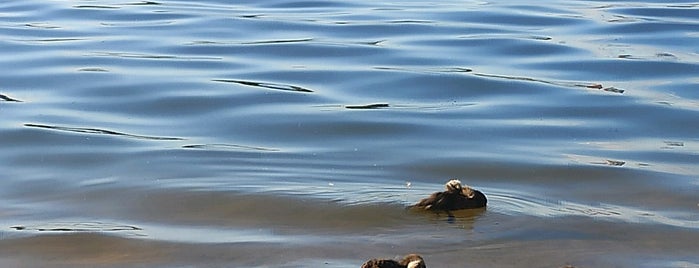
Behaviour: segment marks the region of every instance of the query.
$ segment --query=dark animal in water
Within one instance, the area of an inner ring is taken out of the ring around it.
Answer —
[[[487,203],[487,198],[483,193],[468,186],[463,186],[459,180],[453,179],[446,183],[446,191],[434,193],[428,197],[421,200],[412,207],[432,211],[450,211],[464,209],[484,208]]]
[[[390,259],[373,259],[369,260],[362,265],[361,268],[426,268],[425,262],[422,257],[416,254],[410,254],[405,256],[399,261]]]

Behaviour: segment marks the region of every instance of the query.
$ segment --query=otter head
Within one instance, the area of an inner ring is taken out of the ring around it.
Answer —
[[[468,198],[473,198],[475,195],[474,190],[470,187],[466,185],[467,186],[463,186],[462,190],[462,194]]]
[[[408,262],[406,266],[408,268],[426,268],[425,262],[424,261],[422,257],[416,254],[411,254],[406,256],[405,255],[403,262]]]
[[[415,260],[417,261],[410,261],[412,262],[408,263],[407,268],[424,268],[426,267],[423,261],[419,260]]]
[[[467,185],[462,185],[460,181],[461,180],[453,179],[446,183],[446,188],[447,192],[454,193],[460,193],[467,197],[468,198],[473,198],[474,196],[474,190],[470,187]]]
[[[445,186],[446,186],[446,191],[449,192],[458,192],[462,191],[462,186],[460,181],[456,179],[451,179],[453,180],[448,181]]]

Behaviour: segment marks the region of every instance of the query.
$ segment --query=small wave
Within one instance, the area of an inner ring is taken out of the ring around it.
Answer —
[[[270,44],[291,43],[295,43],[308,42],[313,40],[313,38],[304,38],[300,39],[289,39],[269,40],[262,40],[260,41],[244,42],[240,44],[247,45],[255,45]]]
[[[325,111],[334,111],[346,109],[351,110],[362,110],[385,109],[415,110],[420,111],[438,111],[454,109],[458,109],[476,105],[475,103],[450,102],[444,103],[427,103],[423,102],[423,104],[400,104],[378,103],[351,105],[330,104],[328,105],[320,105],[314,106],[321,108]]]
[[[436,23],[436,22],[428,20],[395,20],[387,22],[390,24],[432,24]]]
[[[83,41],[87,39],[77,38],[47,38],[45,39],[39,39],[21,40],[26,42],[43,43],[51,43],[64,42],[68,42]]]
[[[586,204],[565,200],[546,200],[523,193],[519,192],[501,191],[494,189],[488,189],[490,202],[488,209],[509,215],[514,215],[521,214],[542,217],[555,217],[576,216],[589,217],[597,219],[638,223],[642,223],[659,224],[687,228],[699,228],[699,221],[695,221],[683,219],[666,215],[662,212],[656,212],[632,207],[602,203],[598,204]]]
[[[24,124],[25,127],[40,128],[54,130],[72,132],[78,133],[97,134],[120,136],[139,139],[152,140],[185,140],[182,138],[170,137],[152,136],[148,136],[131,134],[109,130],[96,128],[71,127],[37,124],[28,123]]]
[[[364,110],[373,109],[388,108],[390,104],[386,103],[371,103],[373,104],[355,105],[345,105],[344,107],[347,109],[366,109]]]
[[[77,70],[80,72],[109,72],[109,70],[103,68],[95,67],[87,67],[85,68],[81,68]]]
[[[251,146],[232,144],[191,144],[189,145],[183,145],[182,148],[193,149],[217,150],[246,150],[261,151],[276,152],[281,150],[274,148],[261,147],[255,146]]]
[[[47,29],[59,29],[62,27],[46,23],[27,23],[23,25],[30,28]]]
[[[111,57],[126,58],[149,59],[166,59],[187,60],[222,60],[222,57],[206,57],[188,56],[166,55],[152,54],[134,53],[112,52],[93,52],[87,56]]]
[[[614,87],[606,87],[602,85],[597,83],[581,82],[561,81],[547,80],[527,77],[513,76],[493,74],[479,73],[473,73],[473,75],[484,77],[501,79],[534,82],[565,87],[572,87],[592,89],[599,89],[608,92],[621,94],[625,92],[625,90]]]
[[[623,94],[626,90],[612,86],[604,86],[599,83],[572,81],[562,81],[542,79],[522,76],[518,76],[477,72],[472,69],[460,67],[428,68],[410,68],[387,66],[375,66],[374,69],[379,70],[424,73],[459,73],[482,77],[495,79],[512,80],[528,82],[539,83],[561,87],[576,88],[595,89],[618,94]]]
[[[106,232],[129,231],[141,231],[142,229],[136,226],[101,222],[59,222],[55,223],[42,223],[30,225],[14,225],[9,228],[19,231],[57,232]]]
[[[17,99],[12,98],[6,95],[0,94],[0,99],[1,101],[12,102],[23,102]]]
[[[116,6],[98,5],[75,5],[74,8],[87,9],[118,9],[121,7]]]
[[[524,192],[485,187],[479,187],[487,196],[489,200],[487,211],[512,216],[524,215],[549,218],[562,217],[586,217],[598,220],[617,221],[633,223],[666,225],[685,228],[699,228],[699,222],[683,218],[679,215],[670,215],[664,212],[652,211],[633,207],[603,203],[597,204],[588,204],[567,200],[547,200]],[[237,185],[235,189],[243,189],[262,196],[273,194],[278,198],[282,196],[293,197],[306,197],[311,196],[315,198],[329,200],[348,210],[355,208],[357,213],[365,213],[369,210],[379,209],[385,212],[398,213],[402,210],[396,208],[410,206],[435,191],[431,185],[415,185],[409,182],[404,184],[362,183],[340,182],[329,182],[325,184],[310,184],[306,183],[274,185],[251,185],[245,186]],[[261,197],[247,196],[253,199]]]
[[[123,4],[126,5],[138,6],[147,5],[162,5],[162,3],[153,1],[138,1],[140,2],[129,3]]]
[[[262,88],[278,90],[286,91],[301,92],[305,92],[307,93],[315,91],[309,89],[297,86],[273,83],[263,82],[248,81],[244,80],[224,79],[214,79],[211,81],[229,83],[233,83]]]

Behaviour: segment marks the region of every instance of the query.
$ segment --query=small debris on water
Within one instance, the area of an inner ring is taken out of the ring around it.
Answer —
[[[348,109],[372,109],[385,108],[389,107],[389,104],[387,103],[372,103],[374,104],[358,105],[346,105],[345,108]]]
[[[684,146],[684,142],[678,141],[664,141],[665,145],[668,146],[678,147],[682,147]]]
[[[633,58],[632,57],[632,55],[628,54],[622,54],[618,55],[618,58],[625,59]]]
[[[622,94],[623,92],[624,94],[625,90],[614,87],[608,87],[606,88],[601,89],[608,92],[609,92]]]
[[[599,84],[595,83],[597,84],[581,85],[578,86],[584,86],[585,88],[596,89],[602,90],[608,92],[617,93],[621,94],[625,92],[625,90],[614,87],[605,87],[601,84]]]
[[[610,160],[606,160],[607,165],[616,166],[622,166],[626,163],[624,161]]]
[[[674,59],[678,59],[676,58],[678,57],[673,54],[665,52],[661,52],[663,53],[657,53],[655,56],[659,58]]]

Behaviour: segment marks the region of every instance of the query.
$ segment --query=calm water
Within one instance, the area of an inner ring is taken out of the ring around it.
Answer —
[[[0,267],[359,267],[364,259],[421,253],[430,267],[561,267],[699,267],[699,225],[699,3],[679,1],[397,1],[342,1],[115,0],[69,1],[8,0],[0,5]],[[488,194],[490,201],[487,211],[461,213],[454,218],[405,211],[404,207],[437,190],[452,176]]]

